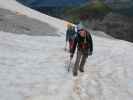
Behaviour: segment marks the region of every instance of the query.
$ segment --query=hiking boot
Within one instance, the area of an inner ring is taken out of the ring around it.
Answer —
[[[73,76],[77,76],[78,75],[77,72],[73,72]]]
[[[84,72],[84,70],[80,68],[79,70],[80,72]]]

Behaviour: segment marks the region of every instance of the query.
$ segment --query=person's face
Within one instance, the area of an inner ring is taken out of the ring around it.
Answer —
[[[83,30],[82,30],[79,32],[81,37],[85,37],[86,36],[86,32]]]

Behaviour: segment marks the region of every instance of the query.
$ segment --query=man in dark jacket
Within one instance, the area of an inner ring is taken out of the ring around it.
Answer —
[[[71,59],[73,56],[76,48],[77,46],[77,55],[75,63],[73,70],[73,75],[76,76],[77,76],[78,72],[79,69],[80,72],[84,72],[84,67],[86,60],[88,56],[88,55],[92,55],[93,49],[92,37],[91,36],[89,32],[84,29],[80,29],[79,31],[78,29],[78,33],[74,40],[74,42],[71,49],[70,50],[71,55],[70,53]]]

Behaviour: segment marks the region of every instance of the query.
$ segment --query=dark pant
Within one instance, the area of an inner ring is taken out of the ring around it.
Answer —
[[[77,56],[75,64],[73,69],[73,73],[76,74],[77,74],[78,70],[78,69],[83,70],[84,70],[84,67],[86,60],[88,56],[87,54],[79,50],[77,52]]]
[[[70,39],[69,42],[69,49],[72,49],[73,48],[74,40]]]

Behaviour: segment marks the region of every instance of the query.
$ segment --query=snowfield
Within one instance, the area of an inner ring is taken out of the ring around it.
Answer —
[[[85,73],[83,74],[80,73],[78,77],[73,77],[71,72],[68,73],[66,63],[68,59],[69,54],[63,50],[64,44],[64,36],[59,37],[41,36],[35,36],[37,37],[22,35],[16,35],[16,34],[0,32],[0,94],[1,100],[132,100],[133,98],[133,67],[132,69],[133,63],[132,61],[133,57],[133,44],[124,41],[116,40],[112,40],[104,38],[93,36],[94,44],[94,52],[92,57],[89,57],[87,63],[85,67]],[[72,62],[74,63],[75,58]]]
[[[133,100],[133,61],[132,63],[133,55],[133,44],[125,41],[113,39],[105,36],[103,37],[101,36],[102,32],[96,32],[92,31],[91,33],[100,34],[100,36],[96,35],[92,35],[94,44],[94,49],[93,56],[88,57],[87,62],[85,66],[85,73],[79,73],[78,77],[73,77],[71,72],[67,72],[68,62],[69,58],[69,53],[64,51],[65,41],[65,35],[60,33],[60,36],[34,36],[22,35],[11,33],[4,32],[0,31],[0,100]],[[47,19],[40,17],[42,18],[36,16],[37,12],[25,7],[18,3],[13,0],[11,0],[7,3],[8,0],[0,0],[0,7],[2,8],[9,9],[13,11],[21,10],[25,12],[26,16],[31,16],[31,18],[40,19],[44,22],[49,22],[52,26],[56,28],[60,27],[59,29],[60,32],[65,32],[65,26],[59,27],[65,22],[55,18],[49,17]],[[76,54],[72,62],[74,63]],[[38,16],[46,16],[42,14]],[[56,20],[54,23],[52,19]]]

